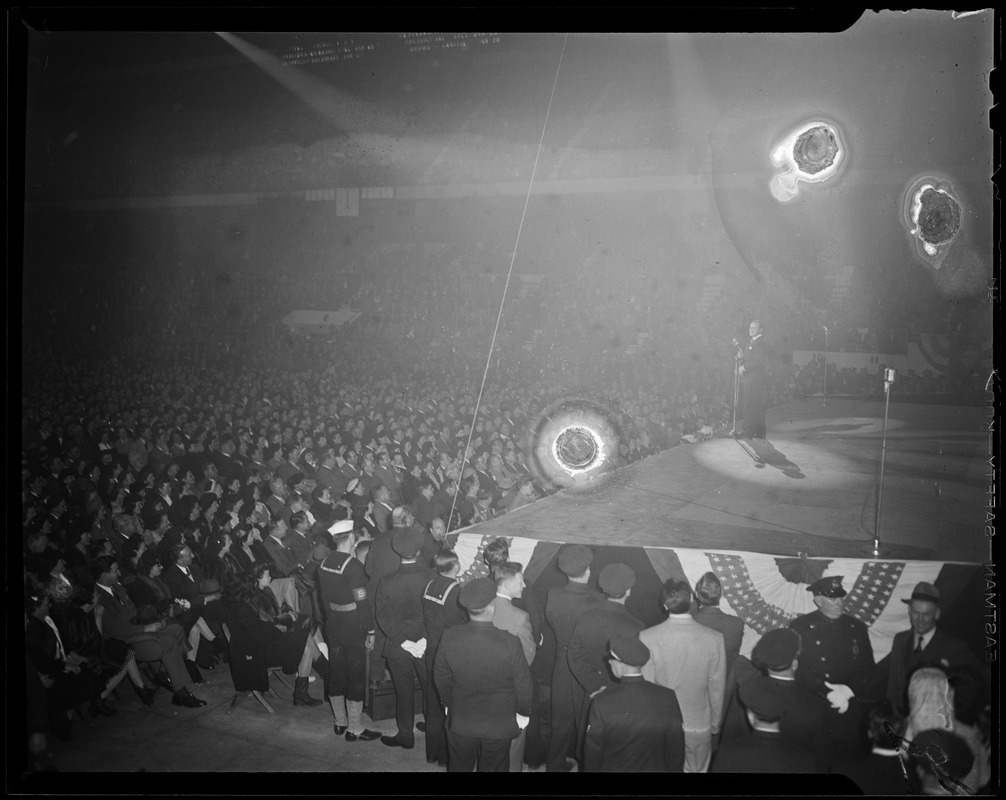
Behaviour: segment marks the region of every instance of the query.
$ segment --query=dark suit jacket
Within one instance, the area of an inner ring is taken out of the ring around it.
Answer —
[[[683,772],[685,747],[682,714],[674,690],[645,681],[641,676],[629,676],[611,685],[593,699],[590,706],[584,750],[584,770],[590,772]]]
[[[288,577],[293,572],[297,565],[296,560],[290,550],[285,543],[280,543],[270,535],[263,539],[263,545],[278,573],[273,575],[273,577]]]
[[[194,562],[188,567],[191,577],[185,575],[177,565],[173,564],[165,569],[162,579],[171,591],[175,599],[184,599],[188,601],[193,609],[202,607],[206,604],[205,597],[200,591],[200,585],[203,579],[202,572]]]
[[[816,771],[814,757],[810,752],[793,747],[779,734],[753,731],[750,737],[723,742],[713,759],[710,772],[715,773],[812,773]]]
[[[432,570],[417,563],[403,564],[396,570],[380,579],[375,595],[375,612],[377,621],[387,638],[385,654],[394,648],[396,655],[403,652],[400,645],[407,640],[417,642],[426,636],[422,599],[425,588],[436,575]]]
[[[158,638],[156,634],[144,632],[144,626],[133,622],[137,612],[136,606],[129,597],[124,587],[120,584],[113,588],[119,601],[110,596],[106,590],[100,586],[96,589],[96,594],[99,604],[105,609],[102,621],[102,633],[104,637],[129,642],[139,639],[146,638],[152,641]]]
[[[981,679],[987,679],[988,675],[987,667],[974,654],[965,642],[937,627],[930,641],[917,658],[914,653],[915,634],[911,629],[899,633],[894,637],[890,658],[888,683],[886,697],[904,714],[907,710],[907,689],[911,674],[918,666],[931,665],[945,669],[957,666],[966,666],[976,671],[976,675]]]
[[[902,769],[899,755],[888,756],[872,753],[860,759],[845,761],[836,765],[829,771],[833,774],[846,775],[868,796],[906,795],[912,791]]]
[[[530,716],[533,688],[529,668],[520,642],[514,635],[495,627],[492,622],[471,621],[448,629],[444,632],[434,663],[434,681],[443,703],[448,710],[447,729],[456,735],[480,739],[511,739],[520,734],[515,715]]]
[[[568,648],[568,662],[570,671],[588,695],[610,684],[614,681],[608,668],[608,645],[613,635],[620,634],[636,637],[645,625],[618,603],[607,600],[602,605],[584,612],[577,621]]]
[[[738,617],[725,613],[719,607],[704,606],[692,613],[693,618],[701,624],[719,632],[724,636],[724,646],[727,665],[728,685],[730,684],[730,677],[733,672],[735,662],[741,648],[744,626],[744,622]]]

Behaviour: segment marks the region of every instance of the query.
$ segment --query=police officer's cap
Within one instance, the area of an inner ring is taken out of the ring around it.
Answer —
[[[650,658],[650,649],[636,637],[623,634],[617,634],[610,639],[609,649],[613,658],[629,666],[642,667]]]
[[[558,556],[558,568],[568,576],[575,576],[582,575],[591,563],[593,555],[590,549],[582,545],[572,545],[565,548]]]
[[[633,570],[622,563],[615,563],[604,566],[598,575],[598,586],[607,596],[618,597],[622,595],[635,584],[635,576]]]
[[[478,611],[486,608],[496,597],[497,588],[495,582],[488,578],[479,578],[464,585],[461,589],[459,595],[459,602],[462,606],[470,611]]]
[[[424,538],[423,532],[412,528],[405,528],[396,531],[393,535],[392,544],[393,549],[400,557],[409,559],[414,558],[420,551],[422,547]]]
[[[752,654],[752,660],[758,666],[763,666],[772,670],[781,670],[790,666],[797,655],[800,643],[799,636],[796,632],[790,629],[778,629],[767,632],[755,645]]]
[[[845,597],[847,593],[842,586],[843,577],[839,576],[832,576],[830,577],[822,577],[806,588],[815,596],[822,596],[833,599]]]

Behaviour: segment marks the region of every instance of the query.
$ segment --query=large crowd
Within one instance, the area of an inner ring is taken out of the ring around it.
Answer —
[[[676,357],[659,370],[645,351],[630,358],[601,357],[590,367],[544,373],[548,360],[505,351],[496,359],[473,426],[481,359],[426,342],[416,343],[412,372],[385,354],[387,330],[367,321],[337,337],[258,336],[209,344],[193,340],[185,355],[152,360],[140,342],[124,343],[103,363],[39,358],[25,361],[22,443],[22,509],[31,749],[42,759],[46,734],[70,740],[75,714],[114,715],[114,696],[126,679],[147,705],[162,685],[180,707],[198,707],[202,671],[234,656],[235,648],[260,649],[296,678],[295,705],[319,704],[309,691],[312,670],[325,682],[330,668],[321,651],[325,604],[318,591],[319,567],[342,546],[364,565],[379,624],[382,619],[378,586],[397,564],[376,566],[370,555],[405,530],[422,532],[428,577],[451,565],[451,535],[459,529],[512,511],[555,489],[533,466],[535,414],[557,394],[590,384],[618,418],[622,441],[616,464],[625,464],[722,428],[731,417],[730,374],[689,358],[689,349],[704,346],[701,329],[681,340]],[[534,624],[530,658],[535,709],[529,709],[524,762],[553,769],[599,768],[597,741],[584,751],[588,701],[580,695],[568,743],[541,721],[553,712],[556,647],[572,631],[549,617],[547,596],[523,595],[518,565],[505,565],[496,577]],[[719,759],[691,764],[687,699],[678,686],[686,756],[665,763],[667,769],[730,771],[724,735],[744,736],[743,721],[730,735],[726,708],[769,710],[747,722],[751,731],[771,732],[779,700],[766,702],[727,683],[725,668],[715,727]],[[955,723],[975,752],[965,774],[975,789],[989,782],[980,732],[980,692],[958,693]],[[773,403],[813,390],[815,364],[805,369],[779,368],[769,386]],[[887,708],[873,722],[873,749],[887,750],[878,718],[903,730],[911,711],[906,704],[900,718]],[[780,759],[779,764],[822,771],[839,763],[815,750],[810,761]],[[428,758],[450,765],[450,749],[444,744]],[[339,532],[338,522],[351,526],[351,547]],[[844,388],[840,371],[830,379],[836,392]],[[378,659],[370,675],[382,675],[386,663]],[[632,657],[625,656],[626,681],[632,678]],[[370,732],[358,727],[349,734],[365,740]],[[920,760],[919,786],[929,779]],[[617,580],[606,602],[618,600]],[[863,755],[853,745],[842,757]]]

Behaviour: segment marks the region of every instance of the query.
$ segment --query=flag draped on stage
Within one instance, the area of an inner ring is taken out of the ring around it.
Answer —
[[[758,553],[680,548],[637,547],[600,545],[591,547],[594,553],[592,573],[595,577],[606,563],[623,562],[633,569],[637,580],[627,604],[628,610],[650,626],[663,619],[658,600],[661,585],[669,578],[685,579],[692,587],[705,572],[715,572],[723,587],[722,610],[739,617],[746,623],[741,653],[748,656],[757,640],[769,630],[787,626],[793,618],[814,610],[813,598],[806,587],[820,577],[841,576],[847,593],[846,611],[868,625],[876,660],[880,660],[890,652],[894,635],[909,627],[906,606],[900,601],[909,597],[914,586],[923,580],[941,587],[944,618],[974,579],[979,577],[980,565],[925,561],[900,561],[879,559],[784,557]],[[508,536],[511,560],[523,564],[527,583],[549,587],[562,585],[566,579],[556,569],[555,558],[563,544]],[[497,537],[463,533],[451,535],[461,566],[460,578],[463,583],[489,574],[481,555],[486,543]]]

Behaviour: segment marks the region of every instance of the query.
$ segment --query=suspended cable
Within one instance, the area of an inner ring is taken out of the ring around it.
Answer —
[[[538,147],[513,250],[498,314],[476,403],[474,414],[459,470],[459,475],[449,515],[446,522],[449,530],[455,508],[475,428],[486,381],[498,332],[523,226],[525,219],[544,139],[568,35],[568,32],[564,38]]]

